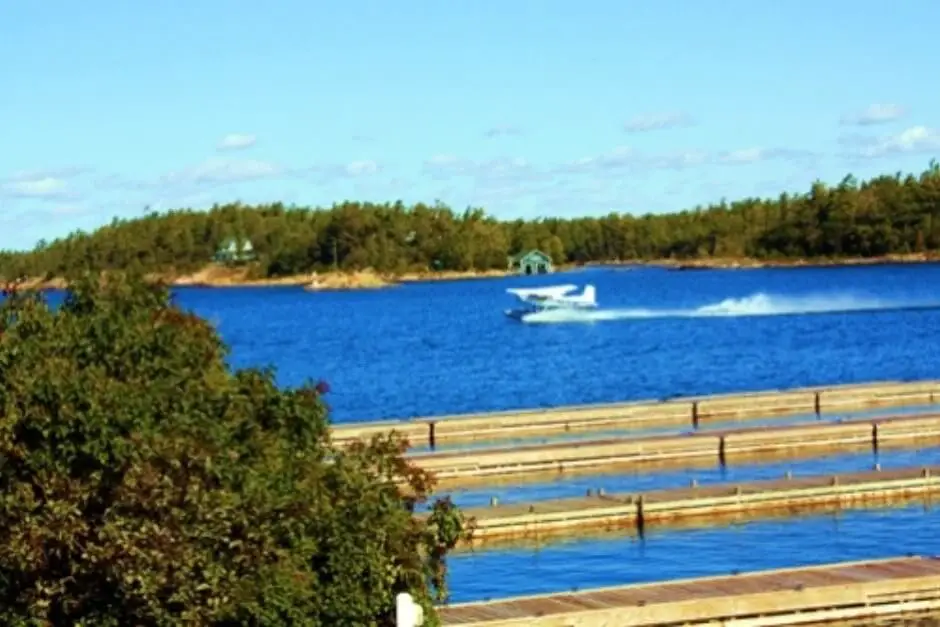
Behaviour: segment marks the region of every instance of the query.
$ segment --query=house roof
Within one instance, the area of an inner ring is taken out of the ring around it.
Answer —
[[[539,257],[543,260],[551,262],[551,257],[547,254],[541,251],[536,249],[531,250],[522,252],[515,255],[511,258],[513,262],[520,262],[531,256]]]

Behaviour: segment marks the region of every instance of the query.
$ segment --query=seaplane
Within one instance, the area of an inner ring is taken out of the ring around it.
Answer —
[[[579,294],[571,294],[578,289],[578,285],[570,284],[533,288],[510,288],[506,291],[517,298],[524,305],[518,308],[506,310],[505,314],[511,318],[523,321],[530,317],[547,311],[596,309],[597,305],[596,298],[596,291],[593,285],[585,285],[583,292]]]

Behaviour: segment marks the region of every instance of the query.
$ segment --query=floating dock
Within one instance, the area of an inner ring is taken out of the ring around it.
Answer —
[[[761,571],[743,574],[613,587],[578,592],[531,596],[445,606],[438,609],[443,624],[470,627],[559,627],[565,625],[584,627],[620,626],[647,627],[674,625],[731,625],[757,627],[898,618],[915,614],[928,615],[940,613],[940,560],[929,556],[839,563],[822,566]]]
[[[823,422],[775,427],[756,427],[722,431],[701,431],[677,435],[609,438],[524,446],[407,454],[407,458],[417,466],[433,473],[437,479],[439,489],[499,482],[537,481],[563,474],[595,474],[627,469],[712,466],[759,458],[820,456],[830,452],[873,450],[884,448],[906,448],[940,443],[940,412],[837,422]]]
[[[357,440],[395,431],[407,438],[412,446],[427,446],[433,449],[438,445],[493,441],[609,431],[636,430],[660,427],[697,427],[704,422],[757,419],[784,416],[834,414],[883,407],[930,405],[940,400],[940,380],[913,381],[887,381],[859,384],[679,398],[621,403],[584,405],[473,414],[427,417],[398,421],[369,422],[335,425],[332,430],[333,441],[342,445]]]
[[[829,476],[790,477],[779,479],[650,491],[633,494],[615,494],[593,493],[583,497],[549,500],[532,503],[510,504],[465,509],[464,514],[475,519],[472,545],[485,544],[493,540],[532,539],[582,533],[586,530],[627,530],[640,532],[652,526],[672,526],[698,522],[716,524],[733,520],[751,519],[766,515],[790,514],[872,504],[883,505],[916,499],[923,500],[940,493],[940,466],[928,467],[873,471]]]

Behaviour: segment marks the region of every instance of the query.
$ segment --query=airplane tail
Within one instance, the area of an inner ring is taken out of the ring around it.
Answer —
[[[581,297],[585,303],[596,304],[596,291],[594,286],[590,284],[585,285],[584,291]]]

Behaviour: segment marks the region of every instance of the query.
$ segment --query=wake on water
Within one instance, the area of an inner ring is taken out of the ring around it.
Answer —
[[[940,309],[940,301],[932,303],[918,303],[876,299],[840,294],[824,294],[800,296],[787,296],[758,293],[742,298],[728,298],[717,303],[689,309],[651,309],[643,308],[576,310],[548,310],[525,316],[524,323],[537,323],[591,322],[617,320],[671,318],[741,317],[885,311],[919,309]]]

